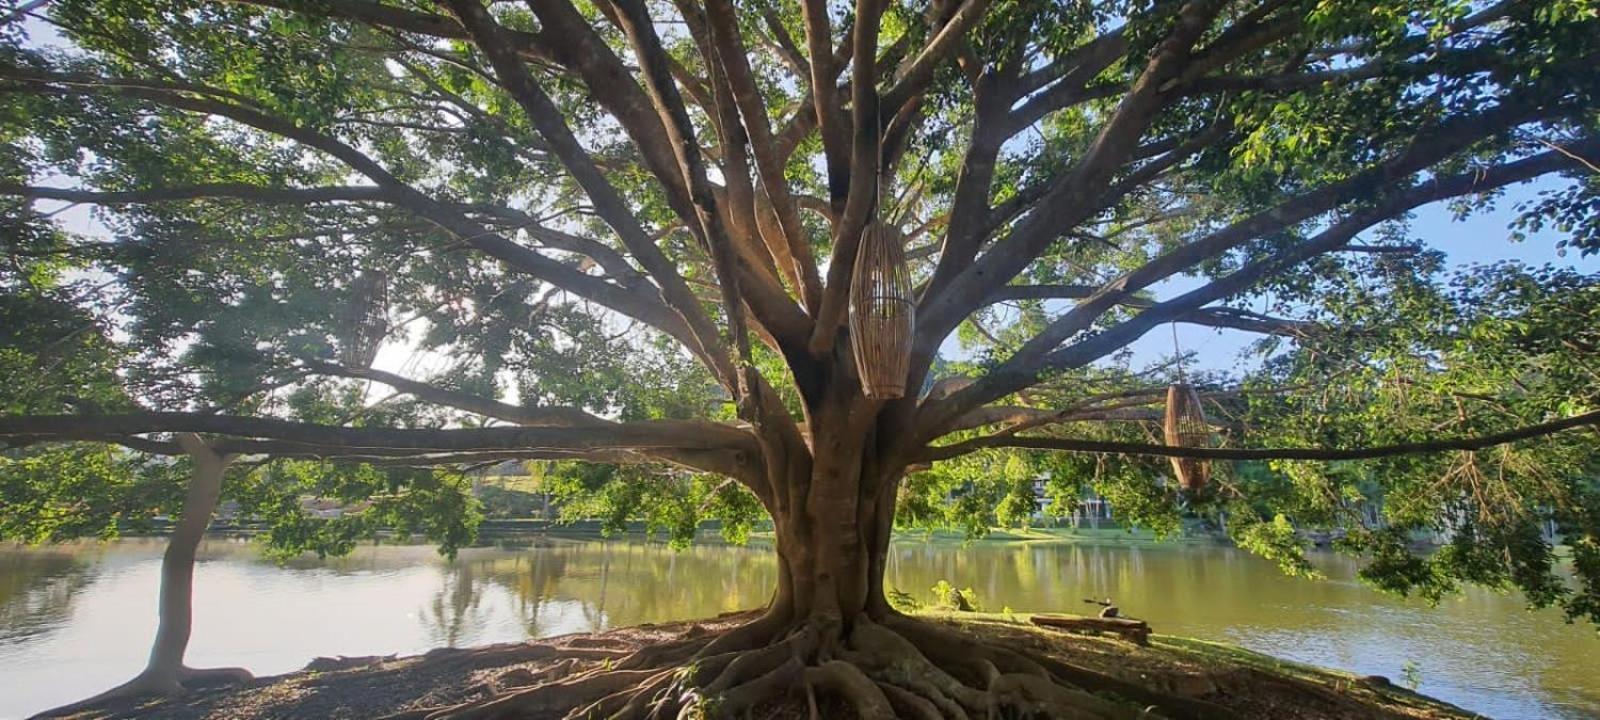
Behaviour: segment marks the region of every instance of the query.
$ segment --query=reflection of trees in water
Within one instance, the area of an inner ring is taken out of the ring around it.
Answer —
[[[497,558],[478,562],[478,569],[486,581],[505,588],[510,592],[529,637],[538,637],[550,634],[541,624],[542,612],[547,600],[554,596],[556,586],[566,573],[567,556],[549,547],[536,547],[509,558]]]
[[[241,560],[249,563],[311,573],[326,573],[337,577],[356,576],[408,568],[431,563],[440,558],[435,545],[411,544],[390,542],[357,545],[348,555],[320,557],[312,552],[286,558],[272,557],[257,543],[249,540],[221,539],[208,539],[202,550],[203,555]]]
[[[600,546],[599,588],[595,603],[591,605],[587,603],[580,605],[591,632],[605,627],[606,592],[610,583],[611,574],[610,570],[613,546],[608,543]],[[628,566],[631,566],[632,554],[624,556]]]
[[[475,562],[458,561],[440,567],[442,579],[438,589],[419,615],[433,645],[453,647],[459,646],[464,637],[480,637],[489,620],[483,611],[481,601],[482,593],[487,583],[476,573]]]
[[[760,606],[767,601],[777,579],[774,559],[763,550],[701,545],[677,552],[659,544],[586,542],[532,548],[512,556],[478,560],[473,566],[483,579],[509,590],[516,600],[530,637],[575,629],[552,627],[557,618],[545,616],[547,611],[570,612],[574,607],[588,630],[644,623],[696,618]]]
[[[991,610],[1009,606],[1019,612],[1086,612],[1083,597],[1113,597],[1125,613],[1151,620],[1159,630],[1216,637],[1228,629],[1255,627],[1289,628],[1297,632],[1338,633],[1359,629],[1361,612],[1339,613],[1334,608],[1359,608],[1363,612],[1413,611],[1415,605],[1378,595],[1353,579],[1354,568],[1346,559],[1319,559],[1331,579],[1322,582],[1284,577],[1272,563],[1226,548],[1203,546],[1171,546],[1103,545],[1088,543],[1026,545],[976,544],[968,547],[910,542],[892,545],[887,582],[923,601],[931,599],[929,588],[939,580],[977,589],[980,603]],[[1490,597],[1483,602],[1493,603],[1504,598]]]
[[[80,592],[95,580],[91,562],[70,553],[0,550],[0,643],[8,644],[24,642],[63,627],[71,615],[71,603]]]
[[[1154,621],[1181,622],[1194,617],[1198,608],[1209,622],[1243,621],[1259,617],[1264,603],[1308,603],[1309,595],[1345,592],[1345,588],[1315,585],[1282,577],[1271,566],[1238,561],[1236,552],[1212,548],[1148,548],[1083,544],[1015,545],[976,545],[960,548],[938,543],[898,543],[890,549],[888,583],[924,601],[931,599],[929,588],[940,580],[977,589],[980,603],[993,610],[1008,606],[1020,612],[1083,612],[1082,597],[1114,597],[1125,611],[1142,613]]]

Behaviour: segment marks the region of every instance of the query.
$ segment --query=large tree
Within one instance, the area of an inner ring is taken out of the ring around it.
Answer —
[[[1444,201],[1470,213],[1511,185],[1540,179],[1555,191],[1527,209],[1527,223],[1560,225],[1580,249],[1595,244],[1599,17],[1579,0],[1335,3],[1294,0],[1115,2],[690,2],[271,0],[53,0],[6,15],[0,88],[4,95],[5,292],[17,307],[52,307],[3,359],[19,370],[0,434],[9,445],[93,441],[177,453],[169,433],[203,433],[213,453],[427,465],[523,458],[672,466],[734,482],[751,492],[774,521],[780,583],[761,618],[734,632],[641,657],[563,690],[616,691],[577,711],[642,715],[654,705],[701,702],[663,689],[682,682],[732,713],[803,677],[849,699],[865,717],[985,711],[996,701],[1055,715],[1117,715],[1119,708],[1073,688],[1107,689],[1187,715],[1203,708],[906,621],[884,599],[884,559],[907,472],[1001,449],[1331,461],[1493,447],[1597,423],[1592,394],[1567,382],[1595,351],[1592,335],[1565,346],[1555,330],[1473,376],[1477,395],[1519,392],[1514,408],[1455,423],[1391,423],[1371,409],[1410,352],[1432,373],[1467,342],[1506,347],[1509,335],[1473,337],[1465,321],[1407,335],[1407,324],[1472,307],[1473,297],[1362,315],[1347,305],[1383,306],[1412,284],[1438,284],[1403,228],[1413,209]],[[1284,343],[1265,387],[1217,388],[1283,423],[1226,449],[1172,449],[1094,430],[1149,405],[1151,377],[1103,361],[1168,322],[1266,334]],[[861,392],[848,318],[851,273],[869,225],[903,245],[918,298],[905,398],[873,400]],[[1518,507],[1558,507],[1571,521],[1585,579],[1597,574],[1595,497],[1563,472],[1519,485]],[[350,417],[314,400],[346,393],[358,382],[388,386],[412,412]],[[1474,579],[1526,569],[1481,548],[1471,563],[1432,569]],[[1282,395],[1355,376],[1371,381],[1319,403],[1297,405]],[[1467,390],[1445,381],[1408,387],[1426,413]],[[1577,278],[1543,303],[1503,303],[1517,313],[1592,293],[1593,279]],[[1472,492],[1445,472],[1434,510]],[[1324,474],[1296,486],[1312,498],[1340,487]],[[1250,536],[1270,552],[1287,546],[1270,525]],[[970,344],[956,363],[938,353],[955,334]],[[1281,317],[1245,309],[1270,296]],[[410,349],[432,361],[383,364]],[[654,671],[696,657],[691,674]],[[1264,438],[1306,447],[1250,449]],[[535,691],[494,707],[546,701]],[[116,371],[88,383],[95,362]]]

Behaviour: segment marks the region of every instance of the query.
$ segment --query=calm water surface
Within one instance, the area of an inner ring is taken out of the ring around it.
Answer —
[[[1377,594],[1353,580],[1353,566],[1335,557],[1320,558],[1329,580],[1313,581],[1283,577],[1271,564],[1232,549],[1197,545],[1145,547],[1102,544],[983,544],[967,547],[906,541],[894,545],[891,583],[922,598],[939,578],[974,588],[984,605],[1024,611],[1085,611],[1080,598],[1111,596],[1129,613],[1148,619],[1159,632],[1225,641],[1283,657],[1397,679],[1408,660],[1420,667],[1423,691],[1495,718],[1600,718],[1600,639],[1587,627],[1565,625],[1557,612],[1525,612],[1519,597],[1475,591],[1434,608]],[[466,550],[451,564],[426,547],[364,547],[348,558],[274,565],[247,543],[215,539],[204,545],[197,574],[195,630],[188,657],[193,665],[242,665],[263,676],[298,669],[315,655],[413,653],[444,645],[462,646],[711,615],[760,605],[776,580],[770,549],[701,545],[680,553],[648,544],[552,541],[536,548]],[[124,680],[141,667],[154,629],[161,542],[132,540],[44,549],[0,548],[0,718],[19,717],[96,692]]]

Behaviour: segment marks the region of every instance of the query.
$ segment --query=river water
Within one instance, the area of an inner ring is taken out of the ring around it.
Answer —
[[[1149,620],[1157,632],[1225,641],[1290,659],[1402,680],[1402,668],[1413,663],[1422,691],[1495,718],[1600,718],[1600,638],[1586,625],[1566,625],[1557,611],[1526,612],[1519,596],[1473,590],[1436,608],[1379,594],[1357,583],[1351,563],[1332,556],[1317,558],[1328,580],[1285,578],[1273,565],[1230,548],[1196,545],[925,543],[897,541],[890,564],[891,584],[922,599],[940,578],[974,590],[986,610],[1087,612],[1084,597],[1113,597],[1126,613]],[[699,545],[681,553],[653,544],[548,540],[526,547],[474,548],[449,563],[424,546],[365,546],[346,558],[273,564],[246,542],[212,538],[202,547],[190,665],[242,665],[263,676],[298,669],[314,656],[416,653],[444,645],[464,646],[704,616],[761,605],[776,580],[770,548]],[[128,540],[33,549],[0,546],[0,718],[15,718],[85,696],[122,681],[141,668],[154,628],[161,541]]]

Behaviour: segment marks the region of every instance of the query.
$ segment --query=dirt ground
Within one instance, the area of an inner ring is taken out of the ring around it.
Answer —
[[[443,649],[408,657],[318,658],[299,671],[235,687],[202,689],[186,697],[83,711],[69,717],[79,719],[134,718],[167,720],[368,719],[417,708],[449,705],[483,697],[502,689],[533,685],[614,661],[645,645],[725,630],[746,620],[748,616],[733,614],[703,621],[645,626],[466,649]],[[1047,655],[1068,664],[1105,673],[1133,683],[1220,706],[1239,718],[1305,719],[1472,718],[1479,716],[1397,687],[1382,678],[1364,678],[1284,661],[1221,644],[1157,635],[1146,648],[1113,637],[1070,634],[1033,626],[1025,616],[962,614],[925,615],[925,620],[947,624],[1008,646]],[[808,717],[804,695],[797,692],[787,705],[765,707],[759,716],[767,718]],[[825,718],[848,718],[847,709],[824,701],[818,714]]]

